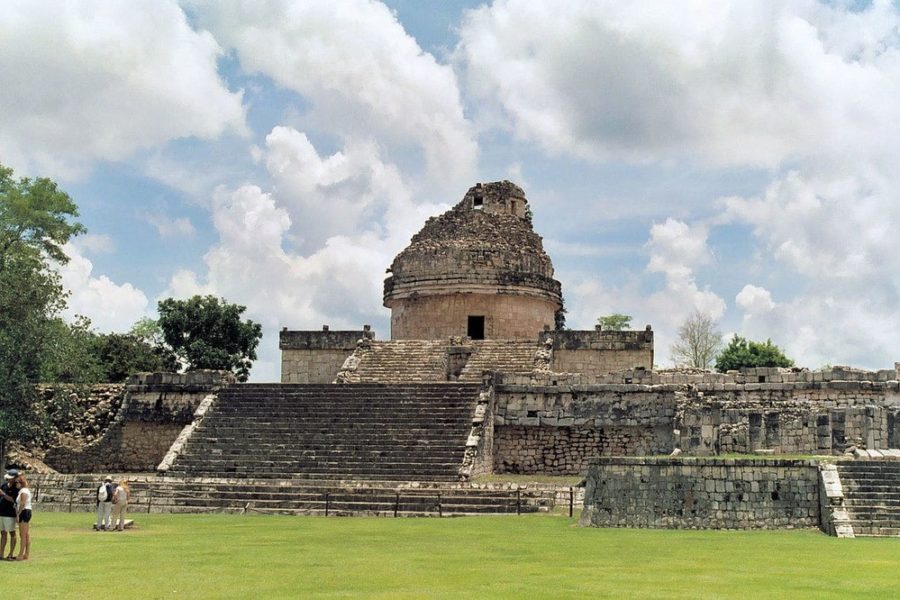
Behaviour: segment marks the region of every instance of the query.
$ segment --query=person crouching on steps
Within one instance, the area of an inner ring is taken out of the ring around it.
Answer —
[[[97,490],[97,516],[96,531],[111,529],[111,516],[113,491],[111,482],[112,478],[108,475]]]
[[[30,524],[32,517],[32,492],[28,487],[28,483],[24,475],[19,475],[16,481],[19,491],[16,502],[17,508],[17,519],[19,527],[19,536],[20,538],[18,560],[28,560],[30,552]]]
[[[118,483],[118,485],[113,493],[112,506],[112,526],[118,531],[123,531],[124,527],[130,493],[127,480],[121,479]]]
[[[14,560],[17,537],[16,532],[16,498],[18,494],[18,489],[15,482],[19,472],[12,468],[4,476],[5,481],[0,486],[0,559]],[[9,539],[9,550],[6,554],[6,547]]]

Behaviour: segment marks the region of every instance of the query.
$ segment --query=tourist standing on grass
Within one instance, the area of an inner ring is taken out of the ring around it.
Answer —
[[[20,475],[16,478],[18,489],[18,493],[16,501],[17,511],[17,519],[19,527],[19,536],[20,538],[18,560],[28,560],[30,552],[30,524],[32,517],[32,493],[28,486],[28,483],[24,475]]]
[[[0,559],[14,560],[17,536],[16,535],[16,498],[19,492],[15,482],[18,475],[18,470],[10,469],[4,476],[4,481],[0,486]],[[7,540],[9,543],[9,550],[6,554]]]
[[[97,531],[110,529],[111,525],[111,518],[113,489],[111,484],[112,480],[111,476],[107,476],[104,481],[97,490],[97,522],[95,528]]]
[[[112,508],[112,526],[118,531],[123,531],[127,510],[128,503],[130,495],[130,490],[126,479],[121,479],[118,483],[118,485],[113,493]]]

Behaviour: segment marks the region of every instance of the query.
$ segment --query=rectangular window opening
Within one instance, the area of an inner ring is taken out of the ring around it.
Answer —
[[[479,197],[477,197],[473,199],[473,209],[476,210],[482,210],[484,205],[483,198]]]
[[[485,316],[468,316],[468,337],[474,340],[480,340],[485,338]]]

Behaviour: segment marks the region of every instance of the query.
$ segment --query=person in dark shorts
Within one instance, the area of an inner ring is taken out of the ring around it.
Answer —
[[[19,472],[15,469],[11,469],[4,476],[4,481],[0,486],[0,559],[14,560],[17,537],[16,532],[16,498],[18,494],[18,489],[15,482]],[[9,540],[9,550],[7,554],[6,547]]]
[[[32,516],[32,494],[27,481],[24,475],[20,474],[16,480],[19,491],[16,502],[20,539],[19,548],[19,553],[16,560],[28,560],[30,551],[30,524]]]

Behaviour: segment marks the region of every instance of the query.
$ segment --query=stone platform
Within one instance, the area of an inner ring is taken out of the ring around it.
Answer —
[[[251,513],[332,516],[454,516],[496,514],[521,514],[552,511],[567,515],[581,509],[583,488],[542,484],[418,482],[291,479],[214,478],[172,477],[146,474],[128,476],[133,497],[128,509],[131,516],[146,513]],[[91,474],[35,475],[32,482],[35,492],[36,510],[52,512],[94,512],[96,504],[94,492],[101,475]]]

